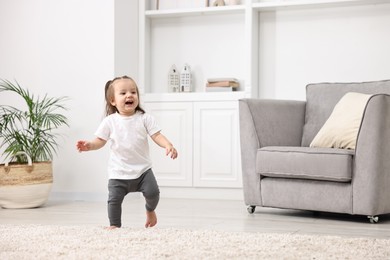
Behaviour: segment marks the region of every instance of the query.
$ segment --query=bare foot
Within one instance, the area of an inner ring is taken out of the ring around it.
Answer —
[[[157,223],[157,217],[155,211],[146,211],[147,218],[146,219],[145,228],[152,227],[156,225]]]
[[[105,227],[106,230],[111,230],[119,228],[116,226],[108,226],[110,227]]]

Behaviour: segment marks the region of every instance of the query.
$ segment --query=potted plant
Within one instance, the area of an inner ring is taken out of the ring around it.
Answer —
[[[0,92],[11,92],[21,97],[25,104],[25,109],[20,109],[15,106],[4,105],[0,105],[0,148],[3,152],[6,162],[0,165],[0,206],[4,208],[29,208],[38,207],[42,205],[47,201],[53,181],[52,168],[52,158],[58,147],[57,139],[60,135],[54,131],[61,126],[68,126],[67,118],[59,112],[67,109],[63,104],[67,97],[51,98],[46,95],[42,98],[36,97],[27,90],[21,87],[18,83],[14,84],[7,80],[0,79]]]

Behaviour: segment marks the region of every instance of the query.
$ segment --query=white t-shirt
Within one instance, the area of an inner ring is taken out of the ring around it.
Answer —
[[[111,114],[104,119],[96,131],[95,135],[100,138],[110,142],[110,155],[108,165],[108,175],[109,179],[135,179],[139,177],[152,166],[149,154],[148,140],[147,135],[151,136],[161,130],[152,116],[148,114],[137,111],[133,116],[122,116],[118,113]]]

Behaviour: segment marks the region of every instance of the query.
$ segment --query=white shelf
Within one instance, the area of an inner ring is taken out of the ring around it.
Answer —
[[[362,6],[381,4],[390,4],[390,0],[266,0],[262,1],[252,0],[243,0],[241,5],[171,9],[161,10],[147,10],[146,0],[139,0],[140,14],[140,23],[139,31],[140,35],[139,80],[141,91],[147,99],[160,100],[196,100],[210,99],[214,94],[202,92],[187,94],[183,93],[177,94],[159,94],[164,90],[165,78],[164,73],[168,72],[170,65],[175,64],[180,67],[185,63],[190,64],[196,82],[195,91],[199,91],[206,78],[230,75],[238,78],[243,82],[241,94],[215,94],[223,96],[236,96],[244,93],[246,97],[257,97],[259,63],[258,50],[261,39],[258,38],[259,28],[259,17],[262,12],[276,12],[280,10],[298,10],[333,7]],[[213,39],[208,42],[201,39]],[[173,56],[172,61],[168,59]],[[232,59],[236,63],[231,63]]]
[[[275,1],[252,3],[252,9],[260,11],[274,11],[288,9],[294,9],[313,8],[336,7],[344,6],[361,5],[370,5],[377,4],[390,3],[390,0],[275,0]]]
[[[193,16],[204,15],[227,14],[244,13],[245,9],[245,5],[231,5],[233,6],[210,7],[197,8],[179,9],[156,10],[149,10],[145,11],[145,17],[150,18],[165,18],[174,17],[189,16],[189,15]]]
[[[214,7],[203,7],[156,10],[144,10],[147,6],[144,0],[140,0],[140,38],[139,78],[140,92],[145,94],[154,93],[165,93],[168,70],[174,63],[180,72],[185,63],[190,65],[193,79],[193,91],[197,97],[204,95],[203,89],[207,79],[213,77],[234,77],[239,79],[244,91],[244,84],[246,77],[247,60],[244,55],[246,49],[246,11],[247,5],[234,5]],[[234,62],[230,63],[220,57],[226,57]],[[241,48],[241,52],[235,52]]]
[[[245,92],[241,91],[235,91],[231,92],[202,92],[180,93],[147,93],[140,97],[143,102],[185,102],[208,101],[233,101],[238,100],[245,97]]]

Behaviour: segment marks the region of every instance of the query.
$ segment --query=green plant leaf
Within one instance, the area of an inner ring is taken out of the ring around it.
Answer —
[[[63,103],[67,101],[67,97],[53,98],[46,95],[41,99],[39,97],[35,98],[28,90],[21,87],[18,83],[14,84],[7,80],[0,80],[0,92],[12,92],[21,97],[26,106],[26,110],[21,110],[13,106],[3,105],[0,106],[0,148],[4,148],[4,152],[7,158],[12,157],[16,152],[25,151],[31,158],[33,162],[46,161],[52,160],[53,156],[58,147],[57,139],[60,135],[54,131],[62,126],[69,126],[66,117],[61,112],[67,110]],[[16,159],[19,163],[27,159],[23,157],[17,157]]]

